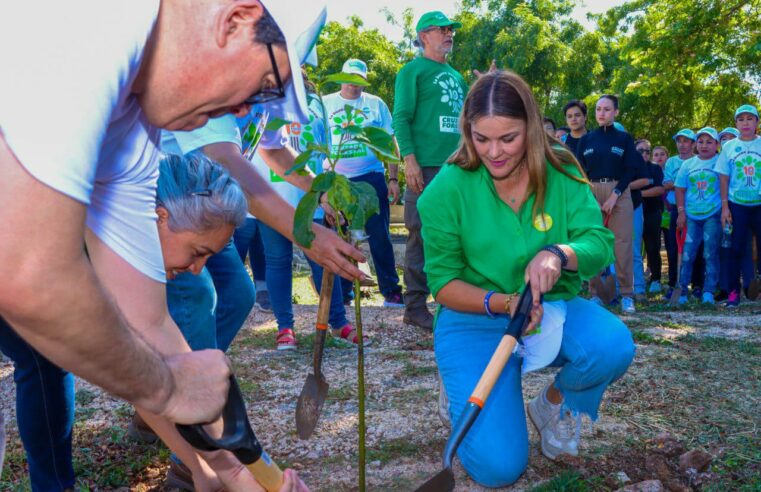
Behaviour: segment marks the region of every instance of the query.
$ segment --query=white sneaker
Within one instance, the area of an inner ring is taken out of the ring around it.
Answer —
[[[439,387],[438,412],[440,419],[445,426],[451,427],[451,421],[449,413],[449,402],[447,394],[440,375],[437,372]]]
[[[580,438],[581,415],[574,415],[568,410],[561,416],[560,412],[561,404],[551,404],[546,398],[547,386],[543,391],[528,404],[528,412],[530,419],[541,436],[541,451],[546,457],[553,460],[559,455],[564,453],[577,457]]]
[[[601,299],[601,298],[597,296],[593,296],[590,300],[591,302],[600,306],[604,306],[604,304]]]

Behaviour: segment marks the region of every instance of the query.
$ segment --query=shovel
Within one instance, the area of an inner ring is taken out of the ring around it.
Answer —
[[[455,486],[454,474],[452,470],[452,461],[456,450],[475,421],[483,407],[492,389],[509,359],[514,349],[516,344],[529,320],[532,307],[532,299],[530,283],[527,284],[520,298],[517,310],[507,327],[503,336],[466,405],[446,444],[443,455],[443,463],[444,469],[418,488],[415,492],[451,492]]]
[[[669,300],[669,305],[675,306],[679,304],[679,299],[682,295],[681,280],[681,270],[683,249],[685,243],[687,230],[683,227],[676,230],[676,238],[678,250],[677,275],[676,285]]]
[[[334,282],[334,274],[324,269],[322,280],[316,326],[316,332],[314,344],[313,373],[308,375],[306,379],[297,402],[296,413],[296,427],[300,439],[308,439],[314,431],[328,392],[329,387],[321,370],[322,359],[327,328],[327,324]]]
[[[268,492],[278,491],[282,487],[283,479],[283,473],[262,448],[255,435],[249,423],[244,401],[235,377],[231,374],[228,398],[222,414],[224,426],[222,436],[216,439],[209,435],[202,424],[187,425],[176,424],[177,429],[184,439],[197,449],[204,451],[226,450],[232,452],[248,469],[253,475],[259,484]]]

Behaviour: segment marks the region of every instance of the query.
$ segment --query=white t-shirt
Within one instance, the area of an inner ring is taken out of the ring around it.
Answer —
[[[158,131],[148,124],[130,88],[137,75],[144,50],[158,15],[159,0],[137,0],[130,2],[47,2],[42,13],[35,2],[12,2],[3,7],[0,16],[0,61],[4,73],[0,78],[0,127],[9,146],[27,171],[45,185],[87,205],[87,226],[110,248],[140,272],[157,281],[164,282],[166,277],[156,223],[155,192],[158,175]]]
[[[669,183],[673,184],[682,165],[687,159],[682,159],[677,155],[669,158],[666,162],[664,168],[664,176],[663,183],[664,185]],[[675,190],[669,190],[666,195],[666,199],[670,205],[676,205]]]
[[[761,204],[761,197],[758,192],[761,175],[761,136],[757,136],[751,141],[743,141],[739,137],[725,143],[719,156],[715,169],[720,174],[729,176],[729,188],[728,199],[735,204],[753,206]]]
[[[338,92],[325,96],[323,99],[325,110],[330,127],[331,139],[331,149],[333,153],[337,152],[341,139],[341,129],[353,124],[362,127],[375,127],[383,129],[393,135],[392,116],[385,102],[377,96],[363,92],[359,98],[351,100],[345,99]],[[341,155],[346,156],[338,160],[335,171],[350,178],[373,172],[384,172],[383,163],[364,144],[356,143],[349,143],[342,146]],[[346,104],[353,107],[351,122],[348,120],[345,108]]]

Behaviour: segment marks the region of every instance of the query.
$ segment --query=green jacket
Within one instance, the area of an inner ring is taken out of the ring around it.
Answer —
[[[419,198],[418,207],[422,223],[426,273],[429,287],[434,297],[450,281],[458,279],[481,288],[509,294],[517,292],[524,286],[524,269],[544,245],[568,244],[578,257],[578,272],[564,271],[552,291],[544,296],[548,300],[569,300],[579,293],[582,279],[589,279],[614,260],[612,232],[603,226],[601,212],[588,184],[578,182],[564,175],[547,163],[547,190],[544,207],[544,225],[539,214],[533,218],[531,214],[536,195],[531,195],[517,214],[499,198],[492,179],[483,165],[474,171],[467,171],[454,164],[446,164]],[[573,166],[567,166],[569,173],[581,176]]]
[[[393,117],[393,126],[402,157],[414,154],[419,165],[429,167],[440,167],[456,149],[460,139],[459,118],[468,87],[461,75],[448,64],[442,64],[423,57],[418,57],[404,66],[397,75],[395,83],[395,97]]]

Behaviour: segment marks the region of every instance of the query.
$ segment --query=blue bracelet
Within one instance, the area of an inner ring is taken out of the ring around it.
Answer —
[[[495,291],[489,291],[485,296],[483,301],[486,314],[492,319],[496,318],[496,316],[490,309],[489,305],[489,301],[492,295],[495,294]]]

